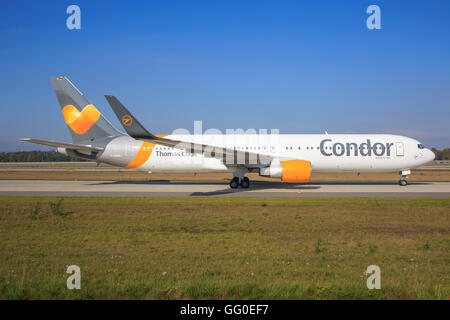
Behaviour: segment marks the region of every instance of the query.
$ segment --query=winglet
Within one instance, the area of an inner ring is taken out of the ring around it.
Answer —
[[[121,124],[127,133],[132,137],[138,139],[158,139],[158,138],[146,130],[140,123],[121,103],[115,96],[109,95],[105,95],[105,97],[118,118]]]

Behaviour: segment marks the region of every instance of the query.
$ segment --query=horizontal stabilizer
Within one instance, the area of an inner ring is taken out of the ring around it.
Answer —
[[[19,140],[23,141],[38,144],[44,145],[57,148],[59,147],[69,149],[75,150],[92,151],[100,151],[104,150],[104,148],[88,146],[89,145],[83,145],[68,143],[63,142],[59,142],[44,140],[25,138]]]

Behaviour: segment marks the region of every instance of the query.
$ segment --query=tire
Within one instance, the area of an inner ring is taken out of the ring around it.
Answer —
[[[241,187],[244,188],[249,188],[250,183],[248,178],[246,177],[244,177],[241,183]]]
[[[232,189],[234,189],[238,188],[239,184],[239,179],[237,178],[233,178],[230,183],[231,184],[229,184]]]
[[[407,181],[402,179],[400,180],[399,181],[399,185],[402,186],[407,186]]]

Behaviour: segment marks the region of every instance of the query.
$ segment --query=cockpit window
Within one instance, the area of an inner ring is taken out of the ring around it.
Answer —
[[[426,147],[422,144],[418,144],[418,148],[420,149],[424,149]]]

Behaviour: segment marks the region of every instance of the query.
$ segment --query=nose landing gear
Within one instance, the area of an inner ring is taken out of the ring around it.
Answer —
[[[408,175],[412,172],[409,170],[405,170],[398,172],[402,175],[401,178],[398,183],[399,183],[400,186],[407,186],[408,183],[406,179],[408,178]]]

